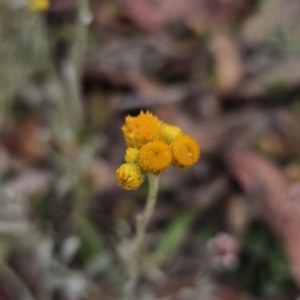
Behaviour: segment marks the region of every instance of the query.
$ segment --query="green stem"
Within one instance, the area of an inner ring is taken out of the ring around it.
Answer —
[[[135,238],[133,240],[133,246],[132,257],[129,266],[129,279],[125,287],[125,299],[132,300],[134,297],[134,293],[140,276],[142,264],[142,257],[145,241],[146,230],[151,218],[152,217],[156,201],[159,183],[159,176],[157,175],[148,174],[149,184],[148,196],[147,199],[146,206],[142,215],[138,217],[137,224],[137,229]]]

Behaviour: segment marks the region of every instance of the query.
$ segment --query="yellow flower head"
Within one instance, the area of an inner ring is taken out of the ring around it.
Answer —
[[[122,164],[116,172],[116,176],[119,182],[119,186],[120,184],[124,189],[129,190],[137,189],[143,182],[144,180],[144,176],[141,169],[138,165],[134,164],[127,163],[123,164]]]
[[[50,1],[48,0],[30,0],[29,7],[31,11],[43,11],[48,9],[50,5]]]
[[[200,148],[196,141],[191,137],[187,135],[184,135],[177,138],[173,141],[171,145],[171,149],[173,157],[172,164],[177,167],[189,167],[196,163],[198,160],[200,156]]]
[[[172,154],[169,146],[162,141],[158,140],[149,143],[145,145],[140,149],[139,162],[142,169],[146,172],[152,174],[159,174],[165,171],[170,165],[172,161]]]
[[[142,146],[159,138],[159,130],[161,125],[161,121],[155,116],[148,112],[141,112],[137,117],[133,117],[129,116],[126,117],[125,124],[122,128],[126,143],[128,147],[140,148]]]
[[[138,163],[139,157],[139,149],[134,148],[130,147],[128,149],[127,147],[124,158],[126,163]]]
[[[164,123],[163,123],[160,128],[160,133],[159,131],[160,139],[163,141],[168,144],[169,144],[178,137],[183,135],[183,133],[181,129],[179,127],[172,125]]]

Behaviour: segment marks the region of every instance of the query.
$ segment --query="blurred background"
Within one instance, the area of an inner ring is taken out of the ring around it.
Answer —
[[[300,273],[300,0],[50,0],[0,0],[0,300],[121,300],[123,287],[127,277],[123,260],[130,255],[128,240],[133,236],[136,217],[143,209],[147,192],[147,183],[135,191],[122,190],[115,179],[115,171],[123,161],[125,146],[121,129],[126,115],[136,115],[142,110],[149,110],[165,122],[177,125],[199,142],[202,152],[200,161],[190,169],[170,169],[162,176],[157,206],[147,234],[149,245],[144,257],[147,262],[139,288],[138,300],[222,300],[299,299]]]

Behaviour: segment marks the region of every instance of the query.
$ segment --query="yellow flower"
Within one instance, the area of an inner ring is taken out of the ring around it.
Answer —
[[[126,152],[124,158],[126,163],[138,163],[139,157],[139,149],[134,148],[130,147],[126,149]]]
[[[170,148],[167,144],[162,141],[158,140],[149,143],[145,145],[140,149],[139,162],[142,169],[146,172],[152,174],[159,174],[165,171],[170,165],[172,160],[172,156]]]
[[[183,135],[183,133],[181,129],[179,127],[164,123],[163,123],[160,128],[160,133],[159,131],[160,137],[160,139],[166,143],[169,144],[178,137]]]
[[[141,112],[137,117],[133,117],[129,116],[126,117],[125,124],[122,128],[126,143],[128,147],[140,148],[142,146],[159,138],[159,130],[161,125],[161,121],[155,116],[148,112]]]
[[[48,9],[50,5],[49,0],[30,0],[29,6],[30,10],[35,11],[43,11]]]
[[[189,167],[196,163],[198,160],[200,156],[200,148],[196,141],[191,137],[187,135],[184,135],[177,138],[173,141],[171,145],[171,149],[173,157],[172,164],[177,167]]]
[[[119,185],[123,187],[124,189],[129,190],[137,189],[143,182],[144,180],[144,176],[141,169],[138,165],[134,164],[127,163],[123,164],[122,164],[116,172],[116,176],[119,182]]]

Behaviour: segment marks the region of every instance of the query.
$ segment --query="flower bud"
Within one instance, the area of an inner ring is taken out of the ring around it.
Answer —
[[[178,137],[183,135],[183,133],[181,129],[179,127],[164,123],[163,123],[160,128],[160,133],[159,131],[160,137],[160,139],[166,143],[169,144]]]
[[[130,147],[126,149],[126,152],[124,158],[126,163],[138,163],[139,157],[139,149],[134,148]]]
[[[124,163],[126,164],[122,164],[116,172],[116,176],[119,182],[119,186],[120,184],[124,189],[129,190],[137,189],[143,182],[144,180],[144,176],[141,169],[138,165],[129,163]]]

